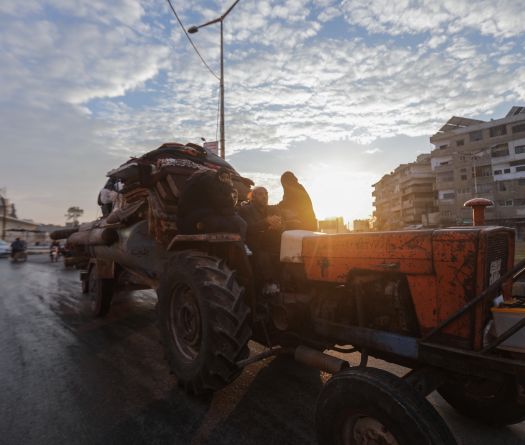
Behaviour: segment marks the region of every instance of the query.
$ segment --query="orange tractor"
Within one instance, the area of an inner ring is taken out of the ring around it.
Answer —
[[[180,175],[190,155],[197,164],[211,158],[203,149],[173,144],[161,147],[155,155],[128,163],[108,174],[124,182],[123,204],[107,217],[86,226],[70,236],[67,243],[85,248],[92,260],[82,275],[85,293],[92,299],[95,315],[103,315],[110,309],[112,293],[119,289],[154,288],[158,294],[158,319],[170,366],[181,386],[194,393],[219,390],[234,380],[251,363],[273,355],[290,354],[299,362],[333,374],[319,396],[316,414],[318,441],[322,444],[454,445],[455,439],[445,423],[425,397],[436,388],[451,405],[465,415],[498,425],[516,423],[525,418],[525,337],[520,330],[525,324],[525,301],[511,298],[512,282],[525,270],[525,262],[514,266],[514,231],[508,228],[479,226],[430,230],[328,235],[304,231],[284,231],[276,261],[280,270],[280,293],[269,298],[262,296],[255,271],[236,234],[179,235],[176,230],[174,216],[179,191],[183,185]],[[367,366],[370,355],[411,369],[403,378]],[[251,356],[247,345],[250,338],[268,347],[264,352]],[[360,353],[356,363],[325,353],[330,350],[345,354]],[[238,184],[247,182],[237,175]],[[183,152],[184,162],[176,161]]]

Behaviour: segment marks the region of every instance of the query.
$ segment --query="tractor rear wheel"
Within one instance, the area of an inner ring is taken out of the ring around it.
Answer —
[[[318,442],[322,445],[366,445],[370,444],[385,445],[456,445],[456,441],[445,422],[428,401],[409,384],[401,379],[383,370],[372,368],[352,368],[334,375],[325,385],[319,397],[316,408],[316,422]]]
[[[518,423],[525,419],[525,405],[519,404],[517,400],[517,386],[515,380],[509,376],[503,380],[498,382],[474,377],[459,377],[457,381],[447,383],[438,389],[439,394],[454,408],[463,415],[492,425],[503,426]]]
[[[167,357],[172,371],[177,378],[180,385],[193,394],[199,394],[219,390],[231,382],[240,374],[241,370],[235,363],[249,356],[248,341],[251,337],[250,310],[244,300],[244,289],[237,283],[234,273],[219,259],[198,251],[183,251],[174,254],[167,265],[158,290],[158,313],[161,335],[167,351]]]
[[[96,269],[96,265],[93,265],[89,271],[87,279],[87,296],[89,300],[89,306],[91,314],[96,317],[102,317],[106,316],[110,309],[114,291],[114,279],[105,279],[99,278]]]

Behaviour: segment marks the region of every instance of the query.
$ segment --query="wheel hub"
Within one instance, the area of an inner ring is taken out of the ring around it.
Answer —
[[[378,420],[371,417],[361,417],[357,418],[353,417],[347,421],[344,428],[344,443],[348,445],[399,445],[399,443],[387,427]]]
[[[199,306],[191,288],[180,288],[175,290],[175,294],[171,301],[171,324],[170,329],[176,346],[179,351],[186,360],[190,361],[195,359],[199,353],[201,340],[201,320]]]

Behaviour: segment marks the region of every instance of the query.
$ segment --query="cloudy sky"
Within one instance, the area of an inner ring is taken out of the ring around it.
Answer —
[[[280,198],[278,179],[282,172],[291,168],[311,193],[319,218],[342,214],[347,220],[367,217],[372,213],[371,185],[387,172],[431,149],[428,139],[452,114],[482,119],[503,117],[511,105],[525,105],[525,9],[519,0],[241,0],[225,22],[226,140],[227,159],[242,173],[269,187],[273,201]],[[202,63],[187,40],[165,0],[1,0],[0,11],[0,186],[17,205],[19,216],[42,222],[63,223],[66,209],[76,204],[85,210],[84,221],[97,216],[96,198],[106,172],[133,156],[155,148],[166,141],[199,142],[201,137],[212,140],[217,138],[218,81]],[[234,0],[172,0],[186,28],[219,16]],[[212,25],[191,36],[215,75],[219,72],[219,25]]]

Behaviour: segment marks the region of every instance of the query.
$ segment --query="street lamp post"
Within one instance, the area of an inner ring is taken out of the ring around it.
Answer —
[[[217,18],[198,26],[191,26],[188,30],[189,33],[196,33],[199,29],[215,23],[220,22],[220,125],[220,154],[221,158],[225,159],[225,139],[224,116],[224,66],[223,33],[223,21],[240,0],[236,0],[226,11],[224,14]]]

